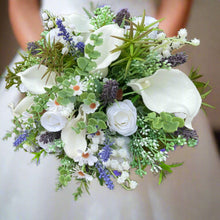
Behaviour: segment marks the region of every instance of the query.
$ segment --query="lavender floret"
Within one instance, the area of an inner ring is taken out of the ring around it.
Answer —
[[[181,128],[177,128],[179,129],[175,132],[174,131],[174,135],[179,136],[177,135],[181,135],[188,141],[190,139],[198,140],[198,135],[196,131],[195,130],[191,130],[185,127]]]
[[[99,155],[102,160],[102,161],[106,162],[109,158],[112,153],[112,149],[111,146],[115,143],[113,142],[109,144],[107,144],[103,147],[101,153],[100,151]]]
[[[102,179],[103,178],[105,182],[105,183],[110,190],[113,190],[114,189],[114,185],[111,179],[110,180],[110,175],[108,170],[104,167],[103,166],[100,162],[97,162],[96,165],[95,165],[98,170],[100,175],[99,174],[99,179]]]
[[[101,102],[102,100],[104,105],[105,105],[113,103],[114,101],[117,97],[118,89],[119,85],[117,81],[115,80],[109,80],[104,84],[103,89],[101,96]]]
[[[30,51],[31,54],[34,55],[38,54],[40,52],[39,48],[35,42],[28,42],[27,46],[27,50]]]
[[[163,58],[161,61],[161,63],[164,63],[165,61],[170,64],[171,67],[175,67],[184,63],[187,61],[187,55],[185,53],[181,52],[179,53],[178,53],[167,58]]]
[[[13,144],[15,147],[19,146],[20,144],[26,140],[28,136],[29,136],[27,131],[25,131],[25,132],[17,137]]]
[[[117,14],[115,19],[115,23],[117,23],[120,27],[124,19],[128,20],[130,18],[130,14],[127,8],[123,9],[121,9]],[[124,24],[126,25],[129,25],[129,22],[127,21],[126,20]]]
[[[63,39],[69,42],[70,44],[71,42],[73,39],[74,38],[70,37],[70,35],[67,31],[64,25],[63,24],[61,19],[57,19],[56,23],[60,31],[61,32],[57,35],[59,36],[63,36]]]
[[[75,47],[82,53],[84,53],[84,49],[85,45],[83,42],[78,42]]]
[[[116,170],[113,171],[113,172],[116,177],[121,176],[122,173]]]
[[[41,142],[44,144],[50,143],[54,141],[55,139],[59,139],[61,136],[61,132],[47,132],[42,134],[41,133],[39,140]]]

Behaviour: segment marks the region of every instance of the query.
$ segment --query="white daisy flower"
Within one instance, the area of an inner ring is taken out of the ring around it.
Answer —
[[[48,111],[59,112],[60,112],[62,116],[67,117],[71,114],[74,108],[74,104],[73,103],[69,103],[67,106],[63,106],[58,103],[56,99],[54,100],[49,99],[48,103],[47,101]]]
[[[50,98],[46,105],[48,106],[48,109],[46,110],[51,111],[58,111],[58,112],[62,110],[62,106],[58,103],[56,99],[53,100],[51,99]]]
[[[87,114],[94,113],[97,109],[99,106],[100,105],[98,101],[97,101],[93,103],[92,103],[89,105],[83,104],[82,106],[82,110]]]
[[[74,96],[79,95],[81,95],[83,91],[86,91],[87,90],[86,85],[85,83],[80,81],[80,76],[77,75],[75,78],[76,84],[70,87],[74,90]]]
[[[33,118],[33,115],[25,111],[25,112],[22,113],[22,117],[21,118],[23,122],[27,122],[29,120],[27,119]]]
[[[87,174],[81,170],[76,170],[76,173],[75,171],[74,176],[78,179],[86,179],[88,181],[92,181],[93,179],[93,177],[92,176]]]
[[[83,166],[84,164],[88,164],[89,166],[93,166],[98,160],[96,156],[93,156],[92,151],[90,150],[88,150],[84,152],[80,150],[78,150],[78,157],[77,155],[74,159],[75,162],[79,162],[79,166]]]

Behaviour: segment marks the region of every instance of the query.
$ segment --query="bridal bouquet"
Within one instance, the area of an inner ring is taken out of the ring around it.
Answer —
[[[38,164],[43,156],[52,155],[58,158],[60,162],[57,190],[64,187],[73,179],[79,184],[77,190],[74,194],[75,199],[82,195],[84,190],[88,191],[89,183],[96,177],[101,185],[106,185],[111,191],[116,183],[128,190],[135,189],[138,183],[130,178],[131,169],[134,169],[137,175],[142,176],[147,174],[146,170],[148,166],[151,172],[159,174],[159,184],[168,172],[172,172],[172,168],[182,164],[166,164],[169,152],[174,150],[179,146],[187,145],[192,148],[198,144],[198,137],[191,123],[201,107],[202,100],[209,92],[203,92],[207,84],[199,81],[197,70],[192,70],[189,76],[174,67],[186,62],[187,56],[183,53],[176,50],[187,44],[198,46],[200,41],[196,39],[188,41],[186,29],[181,29],[176,37],[168,38],[158,27],[160,21],[148,16],[132,17],[126,8],[115,14],[108,5],[96,9],[92,14],[87,11],[87,16],[75,14],[56,16],[47,11],[42,13],[44,28],[41,39],[35,42],[28,43],[27,53],[22,56],[24,60],[16,64],[13,70],[8,69],[8,74],[6,78],[8,88],[14,85],[24,94],[24,98],[14,108],[12,105],[14,129],[6,134],[5,138],[15,136],[14,146],[15,150],[22,149],[34,155],[33,159]]]

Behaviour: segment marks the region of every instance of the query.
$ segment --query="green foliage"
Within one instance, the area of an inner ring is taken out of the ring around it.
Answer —
[[[194,147],[198,144],[198,140],[194,139],[190,139],[187,141],[187,145],[190,147]]]
[[[75,163],[72,159],[67,157],[68,156],[66,156],[62,158],[60,162],[61,162],[61,166],[58,168],[59,174],[59,176],[56,190],[57,190],[64,187],[68,185],[68,184],[71,180],[72,179],[73,169],[71,168],[75,167],[76,164]]]
[[[85,57],[81,57],[77,59],[77,62],[79,69],[78,68],[76,69],[77,73],[79,73],[81,75],[86,75],[86,74],[82,72],[89,72],[91,71],[97,66],[96,63]],[[91,56],[93,56],[92,54]]]
[[[209,81],[205,82],[199,81],[199,79],[204,75],[200,75],[199,72],[199,68],[195,69],[192,68],[190,72],[189,77],[192,81],[198,90],[201,96],[201,97],[203,100],[211,93],[212,89],[209,83]],[[204,102],[202,102],[202,107],[204,111],[205,109],[204,110],[205,105],[207,107],[213,108],[215,107]]]
[[[125,37],[112,36],[116,38],[124,41],[124,44],[115,48],[112,52],[115,53],[113,52],[121,51],[121,55],[119,59],[115,62],[111,66],[120,65],[125,66],[125,70],[124,73],[123,78],[126,79],[131,65],[132,61],[136,60],[144,62],[146,58],[150,54],[151,54],[150,48],[156,44],[158,40],[147,38],[148,34],[155,30],[159,30],[156,28],[151,27],[160,21],[158,21],[153,23],[148,26],[145,27],[144,24],[145,16],[145,12],[143,15],[141,24],[136,25],[136,24],[129,20],[130,24],[130,30]]]
[[[156,129],[160,129],[162,128],[165,132],[170,133],[171,133],[175,132],[178,128],[179,127],[183,127],[184,125],[184,121],[182,118],[176,117],[172,114],[163,112],[159,114],[161,115],[159,116],[157,116],[155,112],[151,112],[153,113],[149,113],[145,118],[145,122],[146,121],[152,122],[151,123],[152,128]]]
[[[9,89],[12,85],[16,85],[18,87],[21,83],[20,77],[17,74],[24,71],[29,68],[37,64],[40,64],[40,60],[38,58],[34,57],[30,54],[29,53],[21,54],[22,53],[18,54],[21,56],[23,60],[14,64],[13,71],[8,67],[6,68],[7,70],[7,74],[5,78],[6,82],[6,89]]]
[[[45,150],[43,148],[41,151],[37,152],[32,152],[32,154],[36,155],[32,158],[32,162],[35,161],[36,161],[37,165],[40,161],[40,158],[42,154],[46,155],[47,154]]]
[[[77,189],[75,193],[71,194],[74,196],[74,200],[77,201],[79,197],[81,197],[83,193],[83,191],[85,191],[89,194],[90,194],[89,191],[89,187],[87,181],[84,179],[79,180],[77,181],[81,184],[80,185]]]
[[[167,173],[171,173],[173,172],[171,168],[179,167],[180,166],[184,164],[182,163],[172,164],[170,165],[166,164],[162,162],[163,163],[160,163],[161,170],[159,176],[159,180],[158,184],[160,185],[164,178],[166,177]]]
[[[110,24],[113,24],[114,23],[113,20],[115,17],[115,15],[111,10],[110,6],[103,6],[105,7],[101,7],[97,8],[94,12],[94,16],[91,19],[91,24],[94,26],[95,30],[96,30],[102,27],[103,26]]]

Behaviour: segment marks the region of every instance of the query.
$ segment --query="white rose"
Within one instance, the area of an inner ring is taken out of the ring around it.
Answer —
[[[108,127],[109,125],[110,130],[115,131],[124,136],[129,136],[136,132],[137,128],[136,122],[137,118],[137,113],[136,109],[130,100],[124,100],[123,102],[119,102],[115,103],[107,109]]]
[[[67,119],[58,112],[52,112],[48,111],[43,114],[40,120],[41,124],[47,131],[54,132],[62,130],[65,126],[67,121]]]

